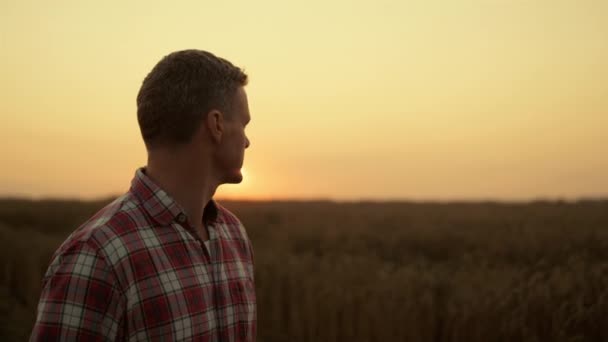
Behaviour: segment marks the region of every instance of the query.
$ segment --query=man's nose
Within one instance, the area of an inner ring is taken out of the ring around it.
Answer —
[[[245,139],[245,148],[248,148],[250,145],[250,140],[246,137],[245,136],[246,141]]]

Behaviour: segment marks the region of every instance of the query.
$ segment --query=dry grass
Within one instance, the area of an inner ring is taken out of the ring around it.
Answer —
[[[247,227],[255,248],[259,341],[608,341],[608,201],[588,201],[579,203],[541,202],[522,204],[475,203],[396,203],[266,202],[230,202],[224,204],[237,213]],[[0,233],[2,265],[0,279],[0,295],[4,299],[0,308],[1,340],[20,340],[29,333],[39,289],[39,281],[52,252],[66,235],[106,201],[90,203],[49,201],[40,202],[0,200]]]

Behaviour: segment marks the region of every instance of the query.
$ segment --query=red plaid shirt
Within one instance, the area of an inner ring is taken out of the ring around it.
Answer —
[[[104,208],[68,237],[55,254],[43,281],[43,287],[31,340],[92,341],[176,341],[180,340],[211,341],[254,341],[256,332],[256,301],[254,283],[252,247],[243,226],[235,216],[212,200],[206,207],[203,220],[209,232],[209,249],[198,237],[181,207],[145,175],[141,168],[136,173],[130,191]]]

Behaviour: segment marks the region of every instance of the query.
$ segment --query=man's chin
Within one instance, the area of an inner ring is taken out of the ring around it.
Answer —
[[[238,184],[242,182],[243,180],[243,176],[241,172],[239,171],[229,176],[225,183],[230,184]]]

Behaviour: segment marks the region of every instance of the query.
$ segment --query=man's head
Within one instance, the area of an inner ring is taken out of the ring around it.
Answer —
[[[244,149],[250,145],[244,133],[244,127],[250,119],[246,94],[243,88],[248,83],[248,77],[242,70],[226,60],[205,51],[197,50],[185,50],[172,53],[164,57],[152,70],[144,80],[137,97],[137,111],[140,130],[147,149],[150,153],[161,148],[173,150],[183,147],[200,147],[210,151],[214,162],[218,168],[223,168],[220,177],[220,182],[237,183],[242,180],[240,169],[242,165]]]

